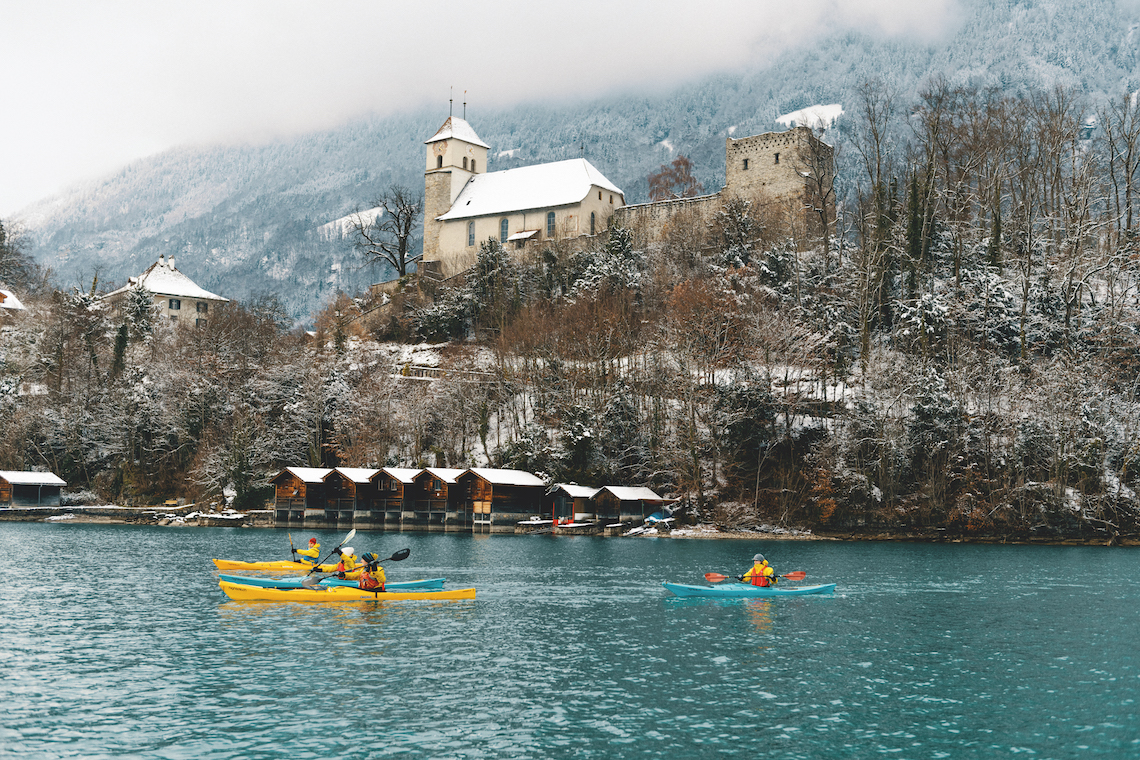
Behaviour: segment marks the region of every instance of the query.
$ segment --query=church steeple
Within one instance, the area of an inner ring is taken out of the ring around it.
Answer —
[[[425,141],[426,151],[424,207],[424,256],[436,250],[441,223],[435,221],[437,217],[447,213],[462,190],[475,175],[486,173],[489,146],[481,140],[467,121],[451,115],[432,137]]]

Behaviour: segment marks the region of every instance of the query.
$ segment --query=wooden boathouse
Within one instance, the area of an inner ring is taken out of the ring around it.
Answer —
[[[372,527],[373,516],[372,507],[375,500],[375,487],[371,479],[379,470],[368,468],[355,468],[337,467],[324,478],[326,489],[326,516],[328,527],[343,530]]]
[[[545,483],[535,475],[523,471],[502,469],[472,468],[459,475],[457,484],[463,492],[464,500],[469,504],[472,515],[472,533],[515,533],[515,524],[540,512],[546,488]]]
[[[35,507],[45,506],[52,507],[61,507],[61,489],[66,486],[66,482],[51,472],[11,471],[0,471],[0,508]]]
[[[546,513],[557,522],[567,522],[594,521],[594,506],[592,499],[601,489],[573,484],[565,484],[559,483],[551,487],[547,493],[548,508]]]
[[[322,528],[327,527],[324,478],[333,471],[329,468],[287,467],[269,481],[275,486],[274,512],[275,524],[279,527],[305,527]]]
[[[415,475],[419,474],[420,469],[385,467],[377,471],[371,479],[375,489],[375,503],[374,510],[384,513],[382,523],[376,527],[388,530],[416,529],[413,497],[410,489]]]
[[[638,526],[647,517],[676,500],[663,498],[647,487],[603,486],[592,499],[598,521],[606,524],[615,523],[630,523]]]
[[[463,491],[458,485],[458,478],[465,470],[452,468],[426,468],[413,477],[413,495],[416,513],[426,515],[426,529],[430,531],[470,531],[472,524],[472,513],[464,507],[469,504],[463,497]]]

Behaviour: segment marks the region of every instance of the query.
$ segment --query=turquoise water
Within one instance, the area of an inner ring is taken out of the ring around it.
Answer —
[[[310,605],[230,602],[219,592],[211,559],[287,559],[285,531],[0,523],[0,706],[0,755],[5,757],[160,758],[835,758],[1140,757],[1140,661],[1140,592],[1135,573],[1140,554],[1131,549],[861,543],[572,538],[361,533],[351,543],[358,552],[412,549],[409,560],[388,566],[390,580],[446,576],[450,587],[477,586],[478,600],[444,603]],[[767,600],[682,600],[666,595],[662,580],[697,583],[706,571],[741,572],[756,551],[763,551],[780,571],[806,570],[810,581],[839,583],[835,595]],[[342,535],[318,533],[327,551]]]

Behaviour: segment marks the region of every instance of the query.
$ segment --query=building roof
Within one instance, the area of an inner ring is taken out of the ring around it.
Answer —
[[[406,468],[384,467],[379,472],[383,472],[402,483],[407,484],[413,482],[414,479],[422,470],[418,468]]]
[[[14,485],[39,485],[66,486],[66,482],[52,473],[46,472],[14,471],[0,471],[0,478]]]
[[[368,483],[371,479],[380,470],[371,468],[358,468],[338,467],[334,469],[354,483]]]
[[[588,487],[572,484],[564,484],[560,483],[555,485],[551,488],[551,492],[558,490],[563,490],[570,498],[583,498],[590,499],[601,489],[597,488]]]
[[[595,186],[623,196],[621,191],[585,159],[581,158],[474,175],[470,178],[447,213],[436,218],[440,220],[459,219],[570,205],[583,201]]]
[[[24,306],[11,290],[0,289],[0,308],[15,310],[27,310]]]
[[[290,467],[287,467],[270,481],[274,482],[279,478],[286,473],[290,473],[305,483],[317,483],[322,482],[327,475],[333,471],[331,468]]]
[[[636,500],[666,502],[667,500],[656,494],[652,489],[645,487],[604,486],[601,490],[607,490],[622,501],[638,501]]]
[[[480,139],[468,122],[458,117],[450,116],[443,124],[434,136],[425,141],[425,144],[430,144],[435,142],[454,138],[462,141],[489,149],[491,147]]]
[[[452,468],[425,468],[421,474],[428,474],[450,484],[456,483],[458,478],[465,470]]]
[[[531,486],[545,486],[545,482],[531,473],[517,470],[481,468],[471,468],[465,472],[471,473],[493,484],[500,485]]]
[[[172,297],[226,302],[230,300],[201,288],[188,277],[174,267],[174,259],[172,255],[168,260],[160,254],[159,260],[138,277],[128,278],[128,284],[108,294],[106,298],[126,293],[130,289],[143,288],[157,295]]]

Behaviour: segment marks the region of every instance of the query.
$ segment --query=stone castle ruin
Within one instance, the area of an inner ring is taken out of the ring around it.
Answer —
[[[725,186],[717,192],[697,197],[672,199],[625,206],[615,211],[612,222],[634,231],[640,242],[652,246],[676,231],[678,225],[707,225],[728,200],[735,198],[748,201],[757,215],[771,219],[777,217],[787,227],[804,235],[820,235],[825,221],[829,225],[834,219],[834,190],[833,148],[817,137],[809,127],[798,126],[786,131],[766,133],[737,139],[727,138],[725,150]]]

